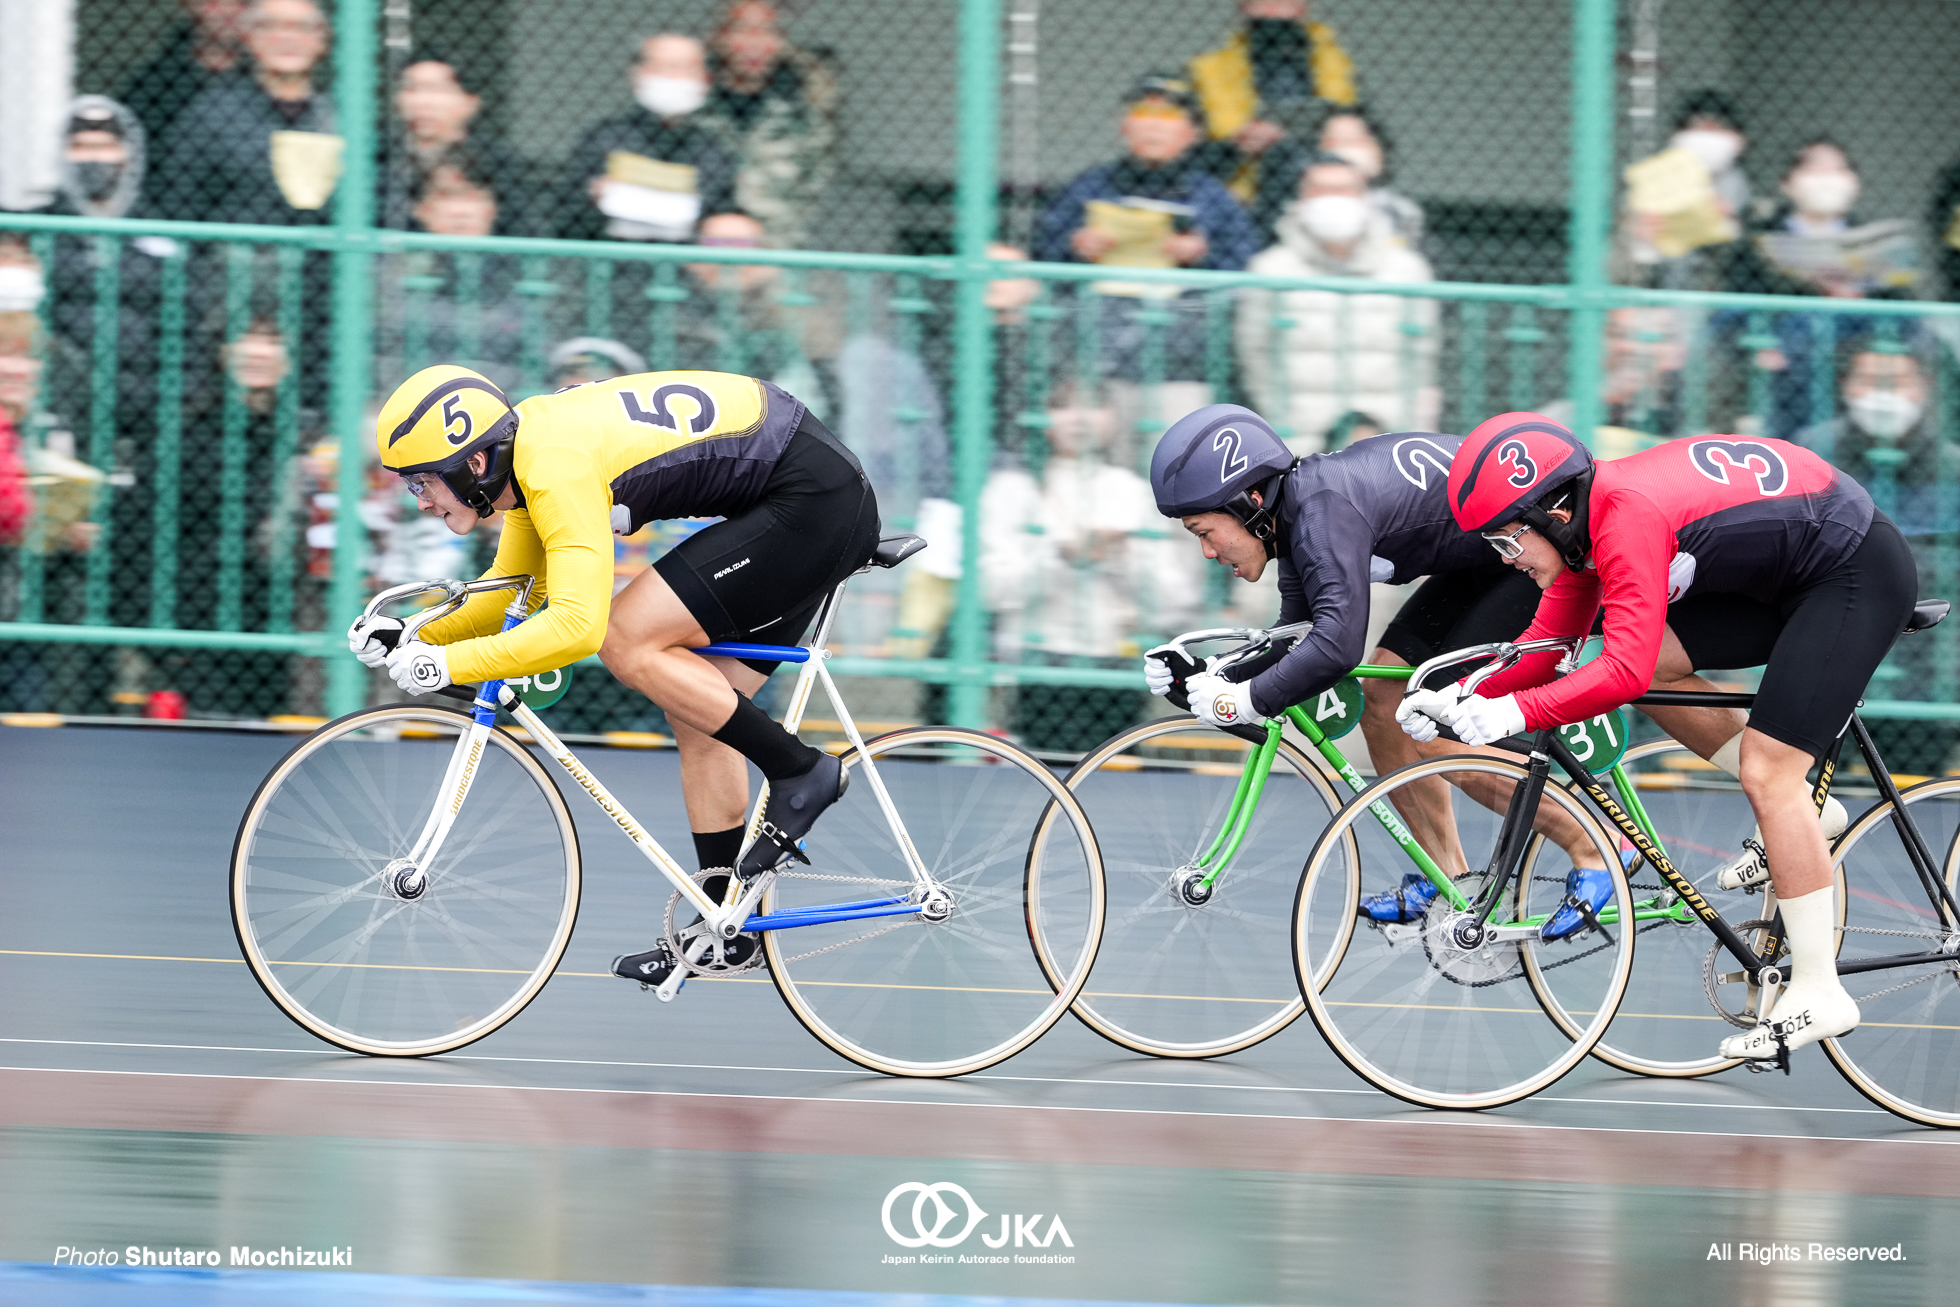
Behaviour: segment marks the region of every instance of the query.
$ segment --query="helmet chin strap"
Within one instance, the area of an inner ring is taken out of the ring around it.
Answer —
[[[1268,559],[1277,559],[1279,550],[1278,515],[1286,474],[1282,473],[1270,478],[1261,485],[1240,493],[1222,507],[1241,522],[1247,531],[1263,544]],[[1256,490],[1264,502],[1254,501],[1251,494]]]
[[[1561,492],[1568,496],[1572,516],[1570,522],[1560,522],[1540,503],[1531,504],[1521,511],[1519,519],[1540,532],[1558,551],[1566,566],[1575,571],[1583,568],[1591,551],[1589,524],[1589,502],[1593,473],[1589,468]]]

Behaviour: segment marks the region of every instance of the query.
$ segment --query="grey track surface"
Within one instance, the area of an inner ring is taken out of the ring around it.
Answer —
[[[610,957],[649,942],[667,889],[593,806],[572,795],[587,867],[581,922],[559,977],[512,1025],[463,1052],[420,1062],[361,1059],[320,1044],[289,1023],[260,992],[238,958],[227,911],[226,866],[236,822],[260,777],[294,741],[252,735],[0,727],[0,851],[6,898],[0,935],[0,1069],[76,1073],[78,1085],[105,1074],[224,1078],[211,1084],[318,1082],[876,1104],[999,1109],[967,1118],[973,1131],[1017,1132],[1013,1122],[1063,1109],[1183,1134],[1180,1157],[1202,1156],[1206,1123],[1352,1129],[1340,1123],[1377,1122],[1413,1129],[1545,1127],[1533,1137],[1608,1138],[1607,1150],[1637,1154],[1659,1135],[1898,1143],[1900,1156],[1955,1167],[1960,1140],[1907,1124],[1863,1100],[1814,1052],[1800,1056],[1793,1077],[1732,1074],[1694,1082],[1643,1081],[1590,1062],[1539,1098],[1469,1119],[1423,1112],[1382,1096],[1345,1071],[1304,1019],[1257,1049],[1211,1063],[1136,1058],[1067,1021],[1026,1053],[988,1072],[951,1083],[881,1080],[831,1055],[798,1026],[768,983],[695,983],[671,1006],[603,974]],[[1449,1180],[1424,1181],[1422,1166],[1387,1165],[1367,1183],[1366,1148],[1341,1179],[1318,1178],[1313,1212],[1362,1239],[1429,1193],[1449,1212],[1525,1204],[1511,1215],[1580,1237],[1625,1213],[1572,1176],[1535,1173],[1517,1180],[1458,1168]],[[1140,1262],[1104,1282],[922,1281],[812,1270],[806,1282],[845,1287],[1082,1296],[1301,1301],[1283,1274],[1259,1274],[1228,1290],[1174,1276],[1154,1279]],[[1745,1190],[1832,1187],[1725,1176],[1705,1167],[1701,1181],[1637,1180],[1677,1194],[1666,1226],[1681,1275],[1697,1274],[1707,1240],[1769,1237]],[[591,749],[585,760],[661,841],[678,852],[688,847],[674,753]],[[723,1283],[799,1283],[794,1268],[735,1269],[721,1258],[656,1266],[499,1264],[496,1271],[410,1257],[370,1269]],[[1896,1211],[1882,1195],[1921,1192],[1877,1183],[1833,1196],[1836,1232],[1910,1211],[1952,1222],[1960,1200],[1931,1192]],[[0,1127],[9,1190],[66,1156],[44,1127],[9,1116]],[[956,1127],[941,1148],[891,1150],[1000,1166],[1035,1165],[998,1140],[963,1138]],[[1143,1165],[1114,1186],[1167,1194],[1152,1209],[1162,1218],[1199,1180]],[[0,1240],[0,1259],[39,1260],[49,1255],[19,1224]],[[898,1178],[935,1179],[917,1166],[870,1170],[871,1204]],[[784,1153],[864,1155],[845,1141],[814,1140]],[[1260,1171],[1223,1149],[1212,1173],[1215,1177]],[[1313,1300],[1349,1298],[1338,1278],[1314,1280]],[[85,1207],[90,1185],[120,1189],[111,1171],[67,1196]],[[1290,1219],[1269,1210],[1260,1217],[1283,1243]],[[1491,1254],[1538,1244],[1498,1233]],[[438,1131],[428,1149],[472,1148]],[[496,1148],[476,1144],[464,1172]],[[816,1165],[785,1156],[785,1175]],[[592,1184],[619,1184],[621,1175],[593,1173]],[[681,1168],[708,1166],[712,1147]],[[24,1210],[0,1199],[0,1217]]]

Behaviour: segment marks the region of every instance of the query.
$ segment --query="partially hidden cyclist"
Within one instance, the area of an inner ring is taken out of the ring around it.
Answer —
[[[1451,508],[1463,529],[1478,532],[1545,593],[1524,639],[1578,637],[1604,609],[1604,652],[1579,670],[1554,681],[1556,654],[1532,655],[1464,697],[1457,685],[1410,695],[1402,712],[1444,717],[1467,742],[1482,743],[1611,711],[1647,688],[1712,689],[1696,669],[1765,667],[1747,727],[1726,739],[1695,722],[1670,730],[1681,743],[1738,776],[1759,824],[1760,848],[1723,875],[1724,888],[1767,878],[1775,885],[1793,976],[1755,1028],[1722,1041],[1720,1056],[1764,1060],[1856,1028],[1860,1012],[1835,973],[1837,908],[1828,839],[1844,827],[1842,809],[1818,813],[1806,773],[1834,747],[1876,667],[1906,626],[1917,598],[1916,565],[1900,532],[1858,484],[1806,449],[1783,441],[1726,435],[1678,439],[1629,457],[1597,463],[1567,429],[1535,413],[1508,413],[1480,424],[1460,446],[1448,481]]]
[[[1445,483],[1463,437],[1425,432],[1382,434],[1331,453],[1295,458],[1264,418],[1238,405],[1218,404],[1188,414],[1170,427],[1152,455],[1151,481],[1159,512],[1180,519],[1205,554],[1252,583],[1277,561],[1282,624],[1311,620],[1314,628],[1292,645],[1215,675],[1165,645],[1146,654],[1146,680],[1154,693],[1182,703],[1212,726],[1255,725],[1332,687],[1363,660],[1372,582],[1402,583],[1428,576],[1382,635],[1370,662],[1413,666],[1450,649],[1515,638],[1529,621],[1538,599],[1537,588],[1495,559],[1478,537],[1458,529],[1445,499]],[[1377,772],[1467,747],[1435,736],[1414,744],[1395,725],[1401,681],[1366,679],[1362,728]],[[1444,781],[1405,787],[1394,798],[1412,834],[1453,880],[1468,873]],[[1539,828],[1566,850],[1574,864],[1568,891],[1608,883],[1594,843],[1568,815],[1547,805],[1539,811]],[[1400,887],[1364,898],[1359,912],[1373,921],[1399,922],[1419,919],[1437,891],[1424,875],[1409,872]],[[1482,775],[1464,781],[1465,792],[1500,813],[1509,801],[1511,783]],[[1546,925],[1547,938],[1562,938],[1584,927],[1583,915],[1568,907]]]
[[[701,868],[750,878],[800,854],[796,844],[846,784],[839,760],[791,736],[751,700],[776,663],[703,657],[691,650],[720,640],[796,644],[827,593],[870,559],[879,539],[876,498],[856,458],[791,394],[753,377],[702,371],[648,372],[592,382],[514,404],[488,379],[461,366],[439,365],[414,374],[393,393],[379,414],[376,438],[382,464],[402,476],[423,509],[463,536],[496,511],[505,514],[497,552],[486,576],[533,574],[535,615],[508,632],[499,631],[508,596],[487,592],[399,644],[400,621],[384,615],[354,623],[348,643],[364,663],[386,668],[411,693],[543,672],[597,653],[612,674],[665,709],[679,749],[685,803]],[[656,518],[722,517],[688,537],[614,596],[614,539]],[[665,978],[673,963],[664,946],[614,960],[615,973],[650,985]],[[749,791],[745,757],[770,783],[761,836],[741,855]]]

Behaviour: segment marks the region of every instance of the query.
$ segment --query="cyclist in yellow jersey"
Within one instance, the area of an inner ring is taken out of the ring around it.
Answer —
[[[417,373],[395,391],[378,416],[377,441],[382,463],[402,476],[424,510],[464,536],[494,512],[504,512],[503,536],[487,576],[530,574],[539,579],[532,603],[550,605],[508,633],[500,630],[505,597],[485,593],[398,647],[399,620],[378,615],[350,627],[349,648],[412,692],[543,672],[597,652],[612,674],[665,709],[680,749],[684,795],[701,867],[727,872],[740,854],[748,797],[745,757],[771,782],[762,835],[741,861],[739,875],[751,877],[799,854],[795,844],[843,789],[840,762],[788,734],[750,700],[776,663],[701,657],[691,650],[721,640],[795,644],[829,590],[868,561],[879,538],[875,496],[856,458],[792,395],[759,379],[709,371],[648,372],[582,385],[512,405],[486,377],[443,364]],[[613,596],[613,539],[659,517],[723,517],[686,540]],[[671,961],[658,949],[615,960],[616,973],[655,984]]]

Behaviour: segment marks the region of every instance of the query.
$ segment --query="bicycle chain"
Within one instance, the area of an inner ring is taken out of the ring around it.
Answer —
[[[783,959],[784,964],[797,962],[852,945],[873,939],[909,924],[914,924],[913,920],[901,918],[898,922],[879,930],[808,952]]]
[[[783,871],[777,873],[779,878],[789,878],[837,883],[861,884],[888,887],[910,886],[913,882],[865,877],[850,877],[820,873]],[[797,962],[879,937],[914,922],[902,919],[890,926],[805,953],[783,959],[785,964]]]

